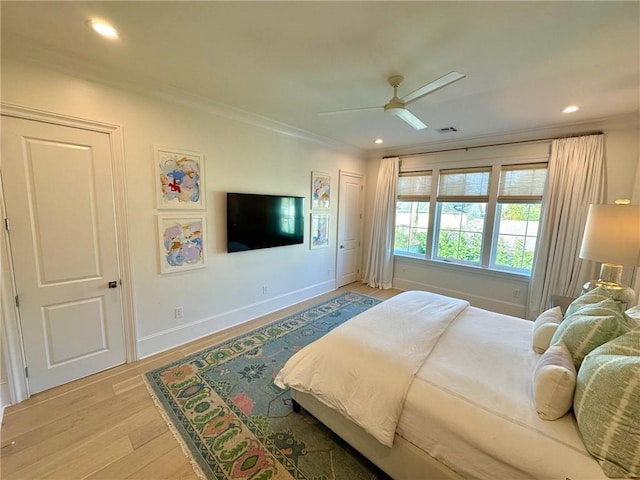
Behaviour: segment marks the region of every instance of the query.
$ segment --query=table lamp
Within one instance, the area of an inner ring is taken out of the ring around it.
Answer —
[[[627,308],[636,304],[636,297],[634,291],[630,288],[621,284],[623,266],[640,266],[640,205],[630,205],[628,200],[618,200],[614,205],[590,205],[579,257],[583,259],[602,262],[599,279],[585,283],[583,289],[584,293],[598,286],[604,287],[608,290],[613,298],[626,304]]]

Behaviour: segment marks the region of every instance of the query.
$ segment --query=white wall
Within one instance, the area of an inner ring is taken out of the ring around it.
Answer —
[[[230,254],[226,253],[226,191],[296,195],[305,197],[305,208],[309,213],[310,177],[312,170],[330,173],[332,180],[331,235],[335,240],[337,215],[338,173],[340,169],[365,174],[365,162],[358,153],[341,151],[330,144],[290,132],[283,133],[246,121],[230,118],[214,113],[214,106],[198,108],[134,93],[31,65],[2,59],[2,101],[53,112],[123,126],[126,170],[129,235],[138,353],[142,357],[334,289],[336,252],[333,239],[329,249],[309,249],[308,213],[306,219],[305,244]],[[207,212],[208,228],[208,268],[166,275],[159,275],[153,160],[153,145],[167,146],[202,152],[206,162]],[[183,306],[184,318],[176,321],[173,314],[176,306]],[[267,294],[263,294],[262,286],[267,286]]]
[[[528,284],[528,280],[520,276],[491,272],[479,269],[447,265],[436,262],[397,256],[395,260],[393,285],[398,288],[428,290],[468,300],[472,305],[520,317],[525,317]],[[599,130],[604,132],[606,148],[606,167],[607,203],[612,203],[615,199],[632,197],[634,189],[640,190],[640,185],[636,185],[634,180],[639,161],[640,124],[636,114],[593,122],[542,129],[538,132],[529,131],[524,138],[522,132],[516,135],[482,139],[466,145],[453,142],[426,148],[417,147],[398,152],[388,151],[368,156],[367,175],[371,186],[368,190],[366,204],[373,205],[375,186],[380,160],[383,156],[404,155],[419,152],[453,149],[469,146],[552,137]],[[365,253],[368,246],[372,211],[368,210],[365,219]],[[633,282],[633,269],[626,267],[623,280],[627,285]],[[464,158],[465,150],[447,153],[455,159],[459,157]]]

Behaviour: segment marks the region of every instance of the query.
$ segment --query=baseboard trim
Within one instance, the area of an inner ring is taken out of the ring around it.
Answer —
[[[464,292],[423,283],[400,279],[393,279],[393,287],[402,290],[422,290],[462,299],[469,301],[470,304],[476,307],[496,312],[521,318],[525,318],[525,308],[523,305],[475,295]]]
[[[259,302],[244,306],[241,308],[221,313],[192,322],[175,328],[169,329],[150,335],[138,339],[137,350],[140,359],[162,352],[243,323],[278,310],[332,291],[336,289],[335,278],[325,282],[291,292]]]

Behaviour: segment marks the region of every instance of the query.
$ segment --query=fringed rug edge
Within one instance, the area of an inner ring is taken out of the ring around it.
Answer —
[[[176,428],[164,409],[153,388],[145,374],[141,374],[144,383],[156,408],[167,425],[172,434],[180,446],[184,455],[189,461],[196,475],[202,480],[208,480],[202,469],[193,456],[178,430]]]

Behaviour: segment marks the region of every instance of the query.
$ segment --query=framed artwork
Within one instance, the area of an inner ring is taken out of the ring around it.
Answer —
[[[204,168],[204,158],[201,153],[156,146],[154,150],[154,158],[156,181],[156,201],[158,209],[205,209],[205,196],[206,196]]]
[[[330,209],[330,176],[327,174],[319,172],[312,172],[311,187],[312,185],[311,194],[311,209]]]
[[[329,243],[329,227],[330,215],[327,213],[311,213],[310,249],[328,247]]]
[[[206,267],[206,220],[205,215],[175,215],[163,214],[158,216],[158,230],[160,273],[164,274]]]

